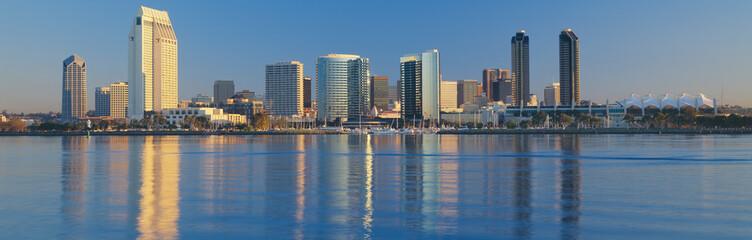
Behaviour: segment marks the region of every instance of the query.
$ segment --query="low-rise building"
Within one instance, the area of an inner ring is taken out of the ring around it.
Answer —
[[[226,114],[223,109],[211,108],[175,108],[171,109],[164,109],[161,114],[165,117],[169,124],[180,126],[180,121],[184,119],[188,116],[195,116],[193,117],[203,116],[207,118],[212,124],[239,124],[248,122],[246,116],[238,114]]]

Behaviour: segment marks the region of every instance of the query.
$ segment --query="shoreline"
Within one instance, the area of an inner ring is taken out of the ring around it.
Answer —
[[[442,131],[437,132],[436,134],[457,135],[482,135],[505,134],[519,135],[528,134],[659,134],[688,134],[697,135],[726,134],[752,134],[752,128],[724,129],[643,129],[639,128],[623,129],[592,128],[586,129],[577,129],[572,128],[568,129],[515,129],[511,130],[501,129],[460,130]],[[238,136],[245,135],[347,135],[347,133],[338,131],[326,130],[280,130],[278,131],[260,131],[238,132],[221,132],[199,131],[132,131],[90,132],[90,136],[172,136],[176,135],[180,136],[207,135],[234,135]],[[5,136],[86,136],[88,132],[0,132],[0,137]],[[417,135],[422,133],[417,133],[412,135]]]

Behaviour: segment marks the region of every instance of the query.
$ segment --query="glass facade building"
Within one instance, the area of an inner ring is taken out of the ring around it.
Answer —
[[[360,113],[360,109],[364,109],[363,114],[367,113],[370,102],[369,86],[370,64],[368,58],[362,58],[358,55],[338,54],[328,54],[330,55],[318,57],[316,61],[316,92],[318,110],[317,119],[321,121],[346,120],[351,116],[355,116],[355,113]],[[349,110],[352,105],[353,111]],[[351,104],[350,100],[354,100]]]
[[[511,68],[512,76],[512,102],[511,104],[516,106],[528,104],[531,101],[529,97],[530,93],[529,85],[530,87],[529,64],[529,37],[525,35],[525,31],[521,29],[511,40],[511,56],[512,70]]]
[[[563,105],[578,105],[580,102],[580,83],[579,60],[579,39],[571,29],[561,30],[559,41],[560,73],[560,103]]]
[[[422,53],[406,55],[400,58],[400,64],[401,68],[400,79],[402,106],[402,117],[405,119],[419,119],[428,120],[436,122],[440,121],[440,91],[441,85],[440,62],[440,58],[438,50],[434,49]]]
[[[66,120],[72,120],[83,117],[87,114],[87,96],[86,63],[82,58],[74,54],[64,60],[63,65],[62,101],[62,117]]]

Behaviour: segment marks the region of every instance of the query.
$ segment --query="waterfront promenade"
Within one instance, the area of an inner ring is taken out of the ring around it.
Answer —
[[[665,128],[635,128],[625,129],[603,128],[569,128],[567,129],[481,129],[459,130],[446,130],[438,131],[437,134],[487,135],[492,134],[510,134],[514,135],[535,134],[752,134],[752,128],[725,128],[703,129],[699,128],[693,129]],[[326,135],[349,134],[345,132],[333,130],[276,130],[272,131],[112,131],[88,132],[84,131],[74,132],[0,132],[0,136],[84,136],[88,135],[95,136],[145,136],[198,135]]]

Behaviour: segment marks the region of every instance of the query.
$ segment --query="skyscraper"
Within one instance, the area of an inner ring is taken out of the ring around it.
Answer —
[[[75,120],[73,119],[84,117],[87,112],[87,93],[86,68],[86,64],[84,60],[78,56],[74,54],[64,60],[63,65],[62,103],[62,117],[66,120]]]
[[[498,87],[497,91],[498,93],[499,99],[494,101],[502,101],[506,104],[508,100],[507,101],[507,97],[511,97],[513,94],[513,90],[512,92],[513,86],[514,88],[513,83],[511,79],[507,78],[508,79],[500,80],[498,82]]]
[[[509,70],[499,69],[484,69],[483,74],[482,85],[483,91],[489,99],[495,101],[499,101],[498,91],[493,91],[495,90],[493,87],[494,82],[501,81],[509,77]]]
[[[338,54],[328,54],[330,55],[317,57],[316,70],[317,106],[318,110],[317,119],[324,121],[332,121],[336,119],[346,120],[351,113],[357,113],[360,108],[349,111],[349,106],[365,106],[366,111],[362,113],[367,115],[367,109],[370,104],[368,96],[362,96],[363,93],[369,94],[368,82],[368,77],[370,74],[370,65],[367,58],[362,58],[358,55]],[[348,103],[352,99],[359,101],[355,103]]]
[[[368,58],[356,58],[348,61],[348,80],[347,84],[348,88],[348,119],[356,119],[362,116],[368,116],[371,103],[370,91],[371,91],[369,75],[370,77],[370,62]]]
[[[141,6],[138,10],[128,37],[128,83],[130,87],[129,98],[128,117],[132,118],[141,119],[146,111],[160,111],[166,108],[176,108],[178,104],[178,53],[177,40],[167,12]]]
[[[512,94],[513,105],[518,106],[521,104],[524,105],[530,102],[529,78],[529,37],[525,35],[525,31],[523,30],[517,32],[515,36],[511,40],[511,45],[512,81],[513,85],[512,89],[513,95]]]
[[[303,82],[303,107],[306,108],[311,108],[312,96],[311,98],[312,93],[311,84],[311,77],[304,77]]]
[[[406,55],[400,58],[401,68],[400,81],[402,92],[402,117],[406,119],[423,119],[433,121],[440,121],[440,81],[441,81],[439,52],[435,49],[420,53]]]
[[[545,87],[544,92],[544,102],[545,106],[555,106],[560,105],[560,84],[558,83],[552,83],[552,84]]]
[[[389,100],[389,92],[388,77],[384,76],[371,76],[371,97],[372,101],[371,103],[371,107],[376,107],[379,111],[388,110]]]
[[[474,97],[477,96],[478,80],[459,80],[457,83],[457,105],[458,107],[464,104],[469,102],[473,102]]]
[[[226,103],[227,99],[231,98],[235,93],[235,90],[234,81],[230,80],[216,80],[214,83],[214,103],[218,105],[221,103]]]
[[[265,87],[266,91],[264,108],[267,114],[274,116],[300,116],[303,112],[303,64],[297,61],[289,61],[285,62],[278,62],[274,64],[266,65],[266,83]]]
[[[447,109],[454,109],[458,107],[457,100],[458,98],[457,93],[458,85],[456,81],[441,81],[441,110],[443,111]]]
[[[562,105],[577,105],[580,101],[580,83],[579,60],[579,39],[571,29],[561,30],[559,41],[560,68],[561,100]]]
[[[95,115],[99,117],[104,116],[108,116],[114,118],[125,118],[128,104],[128,84],[121,82],[115,82],[117,83],[110,84],[109,87],[97,87],[95,97]]]
[[[109,116],[110,114],[110,88],[108,87],[97,87],[95,90],[95,117]]]
[[[110,85],[110,112],[109,116],[116,119],[123,118],[127,118],[127,112],[129,99],[128,84],[123,82],[117,82]]]

